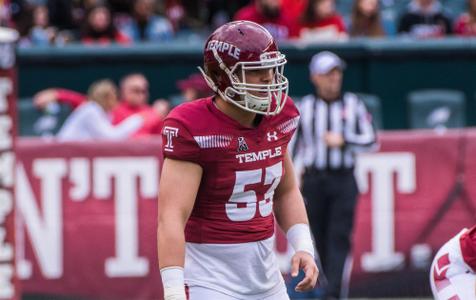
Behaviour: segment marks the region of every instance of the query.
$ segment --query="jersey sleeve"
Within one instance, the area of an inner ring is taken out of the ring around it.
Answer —
[[[283,133],[287,133],[288,134],[292,137],[298,127],[300,118],[300,114],[298,109],[295,103],[292,98],[288,97],[287,101],[285,105],[285,112],[286,118],[287,120],[283,123],[282,124],[280,129]]]
[[[470,229],[463,234],[460,238],[460,243],[462,255],[464,260],[466,264],[472,268],[473,272],[476,272],[476,225]]]
[[[162,130],[162,149],[164,157],[179,160],[188,161],[200,164],[200,149],[193,136],[184,124],[176,119],[166,118]]]
[[[289,96],[286,101],[285,105],[282,111],[279,115],[279,120],[276,125],[275,129],[281,133],[285,141],[285,147],[286,151],[293,153],[293,149],[296,141],[293,137],[296,130],[299,124],[300,115],[298,110],[292,99]]]

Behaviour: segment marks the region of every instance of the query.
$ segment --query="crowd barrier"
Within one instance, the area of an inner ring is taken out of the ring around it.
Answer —
[[[17,271],[24,294],[39,294],[98,299],[161,299],[161,286],[156,253],[157,198],[161,159],[160,142],[139,140],[125,143],[60,143],[20,138],[17,143],[16,186],[16,223],[14,228],[6,228],[15,232]],[[432,257],[443,243],[462,228],[476,223],[476,130],[468,129],[439,134],[429,131],[417,131],[385,132],[380,135],[381,148],[378,153],[360,155],[355,172],[361,194],[357,210],[353,240],[354,249],[350,296],[429,296],[428,271]],[[278,234],[276,245],[280,265],[284,273],[288,271],[291,252],[282,234]]]

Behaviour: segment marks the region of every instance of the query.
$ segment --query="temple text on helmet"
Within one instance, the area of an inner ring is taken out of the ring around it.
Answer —
[[[233,45],[222,41],[214,40],[210,40],[207,45],[206,50],[209,51],[213,49],[217,49],[217,52],[225,53],[230,56],[238,60],[240,55],[241,49]]]

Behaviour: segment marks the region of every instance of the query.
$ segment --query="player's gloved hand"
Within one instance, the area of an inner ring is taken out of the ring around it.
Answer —
[[[291,276],[295,277],[299,274],[299,269],[303,270],[306,276],[295,286],[295,291],[300,292],[304,292],[312,289],[315,287],[319,273],[317,266],[313,257],[308,253],[304,251],[298,251],[293,255],[291,262]]]
[[[164,300],[187,300],[186,293],[185,294],[184,276],[183,267],[173,266],[171,267],[167,267],[160,270],[163,285],[164,289]]]

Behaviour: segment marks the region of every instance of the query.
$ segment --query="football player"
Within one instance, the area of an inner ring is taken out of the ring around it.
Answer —
[[[201,99],[180,105],[171,112],[165,121],[163,129],[163,145],[164,161],[161,176],[159,197],[158,254],[165,299],[194,300],[268,299],[279,300],[289,299],[273,250],[275,218],[296,252],[292,258],[292,276],[296,276],[301,268],[305,275],[295,288],[298,292],[314,288],[319,274],[314,259],[314,249],[303,200],[295,180],[293,166],[286,148],[297,125],[299,114],[292,100],[287,96],[288,80],[283,74],[285,55],[280,53],[273,38],[264,27],[249,21],[237,21],[225,24],[212,33],[205,44],[203,76],[215,93],[213,97]]]
[[[434,298],[438,300],[476,300],[476,224],[470,229],[464,229],[459,233],[448,241],[438,252],[433,261],[430,273],[430,278],[431,286]]]

